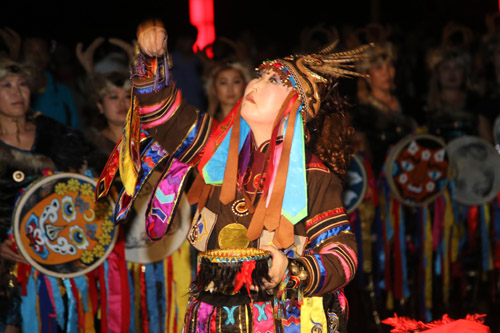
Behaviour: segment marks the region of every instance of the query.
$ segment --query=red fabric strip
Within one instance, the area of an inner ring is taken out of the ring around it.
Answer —
[[[76,306],[76,310],[78,317],[78,322],[79,328],[83,331],[85,331],[85,320],[84,316],[83,305],[80,296],[79,291],[76,286],[74,279],[70,279],[71,288],[75,301]],[[82,297],[84,296],[83,294]]]
[[[114,250],[119,256],[119,263],[120,277],[121,281],[120,284],[122,287],[121,291],[122,293],[122,332],[126,332],[129,331],[130,323],[130,302],[131,302],[129,286],[127,265],[125,257],[125,239],[124,232],[122,228],[120,228],[118,241],[116,242]]]
[[[140,264],[140,270],[139,274],[140,278],[140,285],[141,305],[142,327],[142,332],[147,333],[149,332],[149,329],[147,311],[146,292],[145,275],[144,266]]]
[[[88,282],[88,290],[92,307],[93,313],[94,317],[97,312],[98,306],[98,292],[96,282],[96,270],[93,271],[87,274]]]
[[[18,267],[17,268],[17,277],[16,281],[21,287],[21,295],[26,297],[27,293],[27,285],[28,277],[30,276],[31,266],[27,264],[21,263],[17,263]]]
[[[467,214],[467,223],[469,238],[469,246],[471,249],[476,247],[477,244],[475,235],[476,235],[477,228],[479,224],[479,210],[477,206],[471,206],[468,211]]]
[[[242,101],[240,100],[222,122],[217,126],[215,122],[209,138],[201,154],[200,161],[198,165],[198,171],[203,175],[203,168],[208,162],[224,139],[233,124],[236,113]]]
[[[167,294],[166,301],[167,321],[167,325],[169,325],[172,319],[171,317],[172,311],[171,311],[173,304],[172,305],[173,275],[173,263],[172,256],[166,257],[167,272],[165,289]]]

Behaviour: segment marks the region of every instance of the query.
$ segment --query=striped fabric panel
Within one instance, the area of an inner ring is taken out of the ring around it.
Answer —
[[[165,99],[158,102],[153,105],[145,107],[140,107],[139,110],[142,124],[146,128],[152,127],[164,122],[175,114],[181,104],[182,96],[179,90],[175,90],[173,94],[170,95]]]
[[[338,287],[342,287],[352,280],[356,271],[357,259],[355,252],[353,250],[346,246],[336,243],[322,249],[320,253],[315,253],[299,258],[309,273],[309,283],[304,289],[304,294],[308,296],[317,295],[322,292],[326,284],[326,281],[328,277],[328,272],[323,263],[324,256],[332,256],[332,255],[338,259],[342,267],[345,278],[345,283]]]
[[[134,80],[134,93],[138,94],[139,95],[146,95],[151,93],[155,91],[156,90],[162,89],[166,85],[166,81],[162,78],[157,84],[156,88],[155,90],[154,83],[154,79],[144,79],[139,82],[138,80]]]
[[[205,113],[198,111],[198,120],[195,127],[190,130],[185,139],[179,148],[183,147],[182,148],[182,153],[175,153],[177,154],[176,158],[184,163],[188,164],[192,166],[196,163],[201,153],[200,153],[208,140],[210,134],[213,127],[213,118]]]
[[[332,237],[338,234],[343,231],[350,231],[350,226],[349,221],[345,213],[341,213],[339,214],[330,216],[320,222],[318,222],[309,228],[308,228],[307,232],[309,239],[309,247],[313,248],[317,246],[328,237]]]
[[[334,244],[329,244],[321,249],[320,252],[322,254],[331,254],[337,257],[343,268],[346,279],[346,283],[342,287],[354,278],[354,275],[356,271],[357,263],[357,256],[354,250],[343,244],[337,243],[332,243]]]
[[[154,114],[158,112],[156,111],[163,105],[167,105],[171,106],[176,100],[178,100],[181,94],[178,90],[173,90],[175,91],[171,94],[165,97],[165,99],[156,103],[152,105],[142,106],[139,108],[142,119],[146,120],[146,121],[151,119],[153,113]]]
[[[304,289],[304,296],[310,296],[315,295],[323,289],[327,277],[327,273],[323,263],[321,254],[312,254],[310,255],[301,257],[300,259],[309,273],[309,281],[308,285]]]

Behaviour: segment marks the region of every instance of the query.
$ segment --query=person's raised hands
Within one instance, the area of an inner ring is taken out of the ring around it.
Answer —
[[[167,33],[162,22],[159,20],[147,20],[139,25],[137,29],[137,37],[138,43],[142,51],[147,55],[153,57],[163,56],[166,52],[167,38]]]

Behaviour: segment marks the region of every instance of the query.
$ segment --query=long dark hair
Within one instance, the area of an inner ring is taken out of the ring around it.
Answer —
[[[345,178],[353,152],[352,136],[354,132],[350,115],[349,109],[351,105],[346,97],[341,96],[337,86],[333,86],[322,99],[321,107],[316,117],[308,122],[306,126],[309,133],[309,137],[306,146],[311,152],[321,159],[324,164],[344,182]]]

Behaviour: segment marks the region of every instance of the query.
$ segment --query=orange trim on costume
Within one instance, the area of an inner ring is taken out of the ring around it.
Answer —
[[[329,171],[327,167],[322,163],[314,162],[310,163],[306,163],[306,170],[314,169],[322,171]]]
[[[327,218],[330,217],[344,213],[345,215],[345,210],[342,206],[338,208],[334,209],[317,215],[308,221],[306,223],[306,228],[309,228],[318,222]]]

